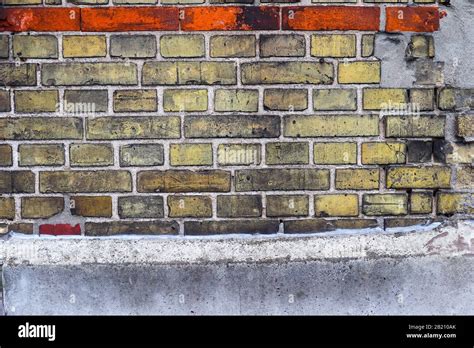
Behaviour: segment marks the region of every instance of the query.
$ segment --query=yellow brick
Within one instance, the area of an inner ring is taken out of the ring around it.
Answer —
[[[207,196],[168,196],[169,217],[212,217],[212,205],[211,198]]]
[[[314,164],[353,164],[357,163],[357,143],[314,143]]]
[[[313,116],[293,115],[284,117],[284,135],[288,137],[325,137],[342,136],[346,137],[357,136],[377,136],[379,133],[379,119],[378,115],[348,116],[344,115],[330,116],[323,115]]]
[[[465,166],[463,167],[458,167],[457,169],[457,173],[456,188],[459,189],[472,189],[474,186],[474,166]]]
[[[0,219],[6,219],[13,220],[15,217],[15,202],[13,197],[0,197]]]
[[[185,89],[181,90],[175,89],[168,89],[164,91],[163,100],[163,105],[165,112],[192,112],[205,111],[207,110],[208,100],[207,90],[203,89]]]
[[[364,194],[363,197],[363,204],[362,202],[363,213],[370,216],[391,215],[402,215],[407,214],[407,196],[404,194]]]
[[[437,115],[437,116],[385,116],[386,128],[386,137],[444,137],[445,122],[445,118]]]
[[[180,58],[203,57],[205,52],[204,39],[204,35],[163,35],[160,39],[160,45],[161,55],[166,58],[178,57]]]
[[[432,197],[431,193],[419,192],[415,192],[411,194],[410,199],[410,212],[414,214],[428,214],[432,212]]]
[[[73,58],[98,57],[105,57],[107,49],[106,46],[106,36],[84,35],[73,35],[71,36],[63,36],[63,56],[66,58]]]
[[[363,189],[379,189],[379,169],[336,169],[336,189],[343,189],[341,190],[352,189],[356,190]]]
[[[220,165],[256,165],[260,164],[261,160],[261,144],[220,144],[218,147],[217,160]]]
[[[216,36],[212,36],[210,40],[210,54],[212,58],[219,57],[255,57],[256,53],[256,39],[254,35],[220,35]]]
[[[439,193],[437,199],[437,210],[439,214],[449,215],[458,213],[463,214],[474,214],[474,194],[470,193]]]
[[[402,143],[389,142],[385,143],[379,142],[372,142],[368,143],[363,143],[361,148],[362,154],[362,164],[384,164],[401,163],[405,163],[406,159],[406,145]]]
[[[399,167],[389,168],[387,175],[387,188],[401,189],[402,188],[450,188],[451,174],[451,169],[448,167],[431,167]]]
[[[58,58],[58,43],[56,37],[49,35],[14,35],[13,38],[13,56],[23,59],[28,58]],[[4,1],[2,4],[7,5]]]
[[[356,36],[351,34],[349,35],[334,35],[321,34],[317,35],[311,35],[311,55],[318,57],[355,57],[356,53]]]
[[[71,166],[106,166],[114,164],[114,152],[112,146],[109,144],[96,144],[86,143],[84,144],[71,144],[70,149],[70,158]]]
[[[215,91],[215,111],[222,112],[229,112],[233,111],[240,112],[258,112],[258,98],[259,94],[258,90],[242,90],[234,89],[230,90],[224,89],[219,89]]]
[[[56,112],[58,108],[59,98],[58,91],[54,90],[50,90],[36,91],[29,90],[27,91],[15,91],[15,102],[16,112],[21,113],[28,113],[51,112]]]
[[[390,107],[396,107],[401,105],[405,105],[408,101],[408,97],[406,89],[386,88],[368,88],[363,90],[363,109],[368,110],[379,110],[384,109]]]
[[[339,83],[343,84],[362,83],[380,83],[380,62],[376,61],[359,61],[357,62],[343,62],[339,64],[338,69],[338,79]]]
[[[354,194],[332,194],[330,195],[317,195],[314,197],[315,215],[319,217],[332,216],[357,216],[359,207],[358,200],[358,196]]]
[[[63,165],[65,160],[64,149],[63,144],[21,144],[18,149],[19,155],[19,166],[56,166]]]
[[[212,154],[212,144],[170,144],[170,164],[173,166],[191,166],[208,165],[212,165],[213,161]]]

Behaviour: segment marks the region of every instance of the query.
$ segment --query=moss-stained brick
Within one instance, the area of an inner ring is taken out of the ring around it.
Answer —
[[[71,208],[71,214],[74,215],[86,217],[112,217],[112,198],[109,196],[74,196],[70,198]]]
[[[57,90],[42,90],[40,91],[25,90],[21,91],[15,91],[14,95],[15,105],[15,111],[18,113],[47,113],[45,112],[53,113],[59,110],[59,94]]]
[[[110,54],[112,57],[127,58],[151,58],[156,57],[157,51],[157,46],[156,39],[154,35],[112,35],[110,41]]]
[[[445,129],[445,117],[441,116],[388,116],[385,118],[386,130],[386,137],[444,137]]]
[[[0,57],[1,59],[10,57],[9,56],[9,35],[0,35]]]
[[[256,40],[254,35],[217,35],[210,38],[210,56],[214,58],[219,57],[225,58],[238,57],[256,57]]]
[[[284,35],[264,34],[259,36],[260,52],[260,57],[303,57],[305,54],[305,39],[303,35]]]
[[[0,219],[14,220],[15,216],[15,202],[13,197],[0,197]]]
[[[263,62],[241,63],[242,83],[251,85],[262,84],[287,84],[291,83],[306,84],[331,84],[334,79],[333,65],[329,63],[309,62],[289,61],[283,62]]]
[[[0,144],[0,167],[3,167],[12,166],[13,164],[12,149],[10,145],[6,144]]]
[[[394,215],[404,215],[408,213],[407,194],[364,194],[362,202],[362,209],[364,214],[371,216]]]
[[[437,198],[437,210],[438,214],[448,215],[457,214],[455,213],[464,214],[474,214],[474,194],[470,193],[451,193],[439,192]]]
[[[64,58],[74,58],[105,57],[107,52],[106,41],[106,37],[102,35],[72,35],[68,36],[63,36],[63,54]]]
[[[434,109],[435,103],[435,94],[434,89],[424,88],[415,88],[410,90],[410,102],[413,110],[426,111],[430,111]]]
[[[370,142],[366,143],[363,143],[361,147],[362,159],[362,164],[391,164],[395,163],[398,164],[406,162],[406,146],[404,143],[392,142]]]
[[[63,109],[65,113],[86,114],[92,114],[96,112],[104,112],[108,111],[108,94],[107,90],[66,90],[64,94],[64,98]]]
[[[212,202],[210,196],[198,196],[194,195],[192,196],[169,196],[167,201],[169,210],[169,217],[175,218],[176,217],[182,218],[187,217],[201,218],[206,217],[212,217]]]
[[[0,112],[10,112],[11,110],[10,96],[10,92],[6,90],[0,90]]]
[[[119,192],[131,192],[132,188],[132,179],[131,175],[128,171],[118,170],[96,170],[92,171],[46,171],[40,172],[39,180],[40,190],[41,193],[71,193],[82,192],[86,193]]]
[[[317,34],[311,36],[311,55],[317,57],[333,57],[337,58],[348,57],[356,57],[356,36],[353,34]]]
[[[303,89],[265,89],[264,92],[263,102],[265,110],[290,111],[288,112],[297,111],[301,111],[307,109],[308,105],[308,94],[307,90]]]
[[[200,171],[182,170],[167,170],[165,171],[140,171],[137,175],[137,188],[138,192],[226,192],[230,191],[231,181],[231,172],[220,170],[204,170]]]
[[[65,163],[64,146],[61,144],[20,144],[18,148],[19,158],[19,166],[60,166]]]
[[[266,215],[269,217],[278,217],[301,216],[308,216],[309,212],[309,201],[308,196],[304,195],[266,195]]]
[[[457,126],[457,135],[460,137],[474,137],[474,115],[458,115],[456,120]]]
[[[70,160],[71,166],[108,166],[114,164],[114,153],[113,148],[111,144],[96,144],[87,143],[83,144],[70,144]]]
[[[163,165],[164,161],[164,150],[162,144],[130,144],[128,145],[122,145],[120,148],[120,166],[124,167],[135,166],[154,166]]]
[[[325,137],[342,136],[346,137],[357,136],[377,136],[379,133],[379,118],[375,115],[358,115],[351,116],[347,115],[329,116],[324,115],[318,116],[310,116],[297,115],[293,116],[284,116],[284,135],[290,137]]]
[[[64,210],[64,201],[63,197],[22,197],[21,202],[21,214],[22,218],[31,219],[46,219],[54,216],[60,213]]]
[[[413,214],[428,214],[432,212],[432,199],[433,197],[431,193],[425,192],[413,192],[410,196],[410,212]]]
[[[53,59],[58,58],[58,43],[56,37],[52,35],[12,35],[13,41],[13,56],[21,59],[30,58],[35,58],[39,59],[44,58],[49,58]]]
[[[341,142],[321,143],[317,142],[319,143],[314,143],[314,164],[353,164],[357,163],[357,143]]]
[[[474,166],[461,166],[457,168],[457,173],[456,188],[459,189],[472,189],[474,185]]]
[[[431,189],[440,188],[450,188],[451,176],[451,168],[439,166],[432,166],[430,167],[397,167],[389,168],[387,174],[387,188],[401,189],[420,188]]]
[[[258,112],[258,106],[259,94],[258,90],[230,89],[216,89],[214,97],[214,105],[215,111],[220,112]]]
[[[37,82],[37,64],[23,64],[17,65],[14,63],[2,63],[0,66],[0,85],[7,86],[35,86]]]
[[[217,152],[217,160],[218,164],[223,166],[234,165],[256,165],[260,164],[261,160],[261,144],[219,144]]]
[[[371,34],[364,34],[362,36],[361,51],[362,49],[361,56],[364,57],[368,57],[373,55],[374,54],[375,44],[375,35]]]
[[[30,171],[0,171],[0,194],[3,193],[9,194],[12,193],[35,193],[35,174]]]
[[[204,144],[189,143],[187,144],[182,143],[178,144],[170,144],[170,164],[173,166],[193,166],[212,165],[213,161],[213,157],[212,144],[208,143]]]
[[[234,218],[241,217],[260,217],[262,214],[262,200],[260,195],[218,195],[217,198],[217,216],[220,217]]]
[[[85,227],[85,236],[102,236],[127,235],[177,235],[179,232],[179,225],[174,221],[151,220],[149,221],[119,221],[97,222],[86,222]]]
[[[115,112],[157,112],[157,95],[156,90],[151,90],[141,89],[139,90],[118,90],[114,91],[113,96],[113,107]]]
[[[360,190],[379,189],[379,180],[380,174],[379,169],[370,169],[360,168],[358,169],[336,169],[336,177],[335,181],[336,189],[345,190]]]
[[[281,190],[285,191],[298,190],[325,190],[329,189],[329,170],[323,169],[291,169],[286,168],[282,169],[271,169],[237,170],[235,173],[235,191],[270,191]]]
[[[211,116],[191,116],[185,117],[184,124],[184,129],[185,137],[190,138],[267,138],[278,137],[280,134],[280,117],[276,116],[232,115],[213,115]]]
[[[313,109],[316,111],[353,111],[357,109],[357,91],[354,89],[315,89],[313,92]]]
[[[405,107],[408,102],[408,95],[407,90],[403,89],[395,88],[365,88],[363,91],[363,110],[384,110],[388,111],[391,108]]]
[[[91,118],[87,120],[87,139],[92,140],[104,140],[127,139],[159,139],[180,138],[180,117],[149,117],[133,116],[131,117],[109,117]]]
[[[193,112],[206,111],[208,106],[208,95],[206,89],[165,89],[163,95],[163,107],[165,112]]]
[[[306,233],[325,232],[337,230],[342,229],[355,229],[374,228],[378,226],[377,220],[373,219],[344,219],[328,220],[320,218],[315,219],[305,219],[285,221],[284,224],[284,233]]]
[[[0,139],[11,140],[43,140],[66,139],[81,139],[83,131],[82,124],[82,119],[78,118],[70,118],[32,117],[23,117],[21,118],[0,118]]]
[[[339,83],[344,84],[355,84],[364,83],[362,84],[378,83],[380,82],[381,70],[381,65],[379,61],[358,61],[354,62],[341,62],[338,66],[338,79]]]
[[[195,35],[172,34],[161,36],[160,41],[160,52],[163,58],[188,58],[203,57],[205,53],[205,42],[204,35],[199,34]]]
[[[329,195],[315,195],[314,202],[315,216],[319,217],[336,216],[358,216],[359,212],[359,208],[358,195],[354,194],[331,194]]]
[[[438,105],[441,110],[447,110],[451,111],[453,110],[474,109],[474,99],[473,97],[474,93],[474,89],[464,89],[447,87],[439,89],[438,98]]]
[[[239,219],[237,220],[204,221],[186,221],[184,224],[184,231],[185,235],[203,235],[226,234],[240,234],[244,233],[249,234],[270,234],[277,233],[279,229],[279,220],[261,219]]]
[[[408,59],[425,58],[433,58],[435,54],[434,41],[433,36],[424,35],[420,35],[412,35],[410,42],[406,50],[406,55]]]
[[[123,197],[118,197],[118,213],[121,218],[164,218],[164,208],[163,197],[159,196],[127,196]]]
[[[275,142],[273,143],[267,143],[265,147],[266,151],[266,162],[268,165],[297,164],[309,164],[309,144],[305,142]]]

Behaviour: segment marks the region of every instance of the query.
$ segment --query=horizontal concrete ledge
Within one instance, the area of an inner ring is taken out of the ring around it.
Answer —
[[[447,225],[434,224],[430,226],[419,227],[415,229],[401,229],[385,232],[377,229],[301,235],[248,236],[240,235],[205,237],[141,237],[131,236],[94,238],[88,237],[43,237],[31,236],[25,237],[16,235],[0,243],[0,259],[6,265],[71,265],[94,264],[180,264],[281,262],[393,257],[403,257],[426,255],[474,256],[474,221],[452,221]]]

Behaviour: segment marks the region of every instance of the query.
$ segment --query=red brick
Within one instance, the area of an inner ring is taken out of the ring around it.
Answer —
[[[380,26],[380,8],[371,6],[358,7],[358,6],[301,6],[297,7],[286,7],[282,9],[282,30],[350,30],[373,31],[378,31]]]
[[[387,7],[386,12],[386,32],[431,32],[439,30],[439,23],[440,15],[439,17],[438,7],[431,6],[429,7]]]
[[[279,12],[279,8],[275,7],[263,6],[240,7],[234,6],[207,6],[205,7],[190,7],[182,9],[184,13],[181,17],[181,29],[187,31],[203,31],[226,30],[279,30],[280,26]]]
[[[73,226],[69,224],[44,224],[39,226],[39,233],[41,234],[52,235],[80,235],[81,233],[81,228],[79,224]]]
[[[10,31],[14,32],[33,31],[40,31],[44,32],[49,31],[79,31],[80,29],[81,10],[77,8],[30,8],[24,7],[22,8],[10,8],[0,10],[3,12],[0,18],[0,31]]]
[[[175,7],[109,7],[107,8],[83,8],[81,12],[81,21],[82,31],[96,32],[97,31],[137,31],[160,30],[179,30],[179,10]]]

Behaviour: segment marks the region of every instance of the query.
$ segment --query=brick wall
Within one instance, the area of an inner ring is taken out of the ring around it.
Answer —
[[[465,111],[474,108],[473,91],[444,85],[436,69],[424,68],[437,61],[433,34],[442,24],[443,10],[431,1],[349,0],[278,1],[226,0],[160,0],[52,0],[5,0],[0,12],[0,232],[101,235],[134,234],[156,234],[291,233],[329,231],[336,229],[404,226],[457,216],[473,217],[473,191],[474,117]],[[411,37],[405,53],[407,62],[419,62],[424,71],[412,88],[387,88],[381,77],[385,62],[374,55],[375,37],[388,33]]]

